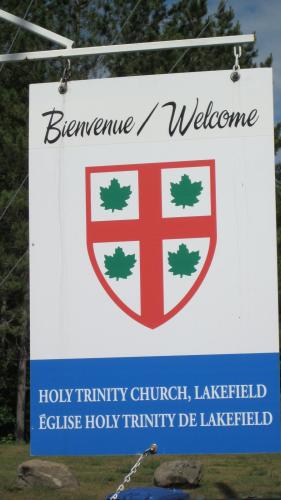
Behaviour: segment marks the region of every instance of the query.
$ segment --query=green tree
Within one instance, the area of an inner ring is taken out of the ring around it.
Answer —
[[[275,144],[275,155],[281,148],[281,122],[276,125],[274,130]],[[276,177],[278,184],[280,190],[281,176],[281,164],[279,161],[276,165]],[[281,219],[278,219],[277,217],[277,221],[280,221]]]
[[[276,209],[277,231],[277,248],[278,268],[279,286],[278,290],[279,312],[279,320],[281,317],[281,288],[280,284],[281,280],[281,182],[277,181],[276,186]],[[281,337],[280,339],[280,344],[281,342]],[[280,330],[280,334],[281,336],[281,332]]]
[[[199,252],[200,251],[194,251],[190,252],[185,244],[180,244],[177,252],[168,252],[168,261],[170,266],[169,272],[173,272],[173,275],[178,275],[182,278],[184,276],[190,276],[197,271],[196,266],[199,262],[201,258]]]
[[[201,193],[203,189],[201,181],[192,183],[188,175],[184,174],[181,178],[180,182],[176,183],[170,182],[170,191],[173,198],[171,201],[177,206],[181,206],[184,208],[187,206],[192,206],[199,201],[198,197]]]
[[[165,0],[147,0],[139,2],[136,0],[95,0],[96,7],[89,16],[89,30],[94,32],[94,37],[96,42],[101,45],[110,44],[122,44],[153,41],[165,39],[164,30],[164,25],[167,19],[167,6]],[[165,55],[159,54],[156,50],[145,54],[136,52],[137,53],[118,54],[98,57],[90,72],[95,76],[123,76],[156,73],[163,72],[164,67]]]
[[[115,278],[118,282],[120,278],[127,279],[132,273],[131,269],[135,266],[136,261],[135,254],[128,254],[126,255],[121,247],[117,247],[113,255],[111,256],[105,254],[104,263],[107,270],[105,274],[109,276],[109,278]]]
[[[132,193],[130,186],[125,186],[121,187],[119,181],[115,178],[113,178],[110,183],[109,187],[100,187],[100,197],[102,201],[101,206],[105,208],[105,210],[112,210],[113,213],[115,209],[116,210],[121,210],[127,206],[128,206],[127,200],[129,199]]]
[[[9,434],[15,435],[19,441],[28,437],[27,404],[29,393],[28,368],[29,350],[29,330],[28,243],[28,184],[27,180],[28,164],[28,87],[30,83],[60,80],[64,63],[52,60],[45,62],[25,62],[14,64],[0,65],[0,143],[0,254],[0,383],[0,437]],[[73,39],[79,44],[87,43],[88,32],[82,29],[85,18],[92,6],[91,1],[70,0],[58,2],[54,0],[34,0],[26,19]],[[14,40],[12,50],[17,52],[57,48],[52,44],[24,31],[20,31],[15,38],[18,28],[0,19],[0,53],[6,53]],[[31,0],[20,2],[15,0],[2,0],[0,8],[23,18]],[[74,78],[86,78],[89,71],[88,61],[77,60],[72,72]]]
[[[279,286],[278,290],[279,312],[279,320],[281,317],[281,162],[276,163],[276,209],[277,231],[277,248],[278,268]],[[281,123],[278,123],[275,128],[275,153],[276,155],[281,148]],[[280,338],[280,346],[281,344],[281,336]],[[281,334],[281,328],[280,330],[280,336]]]

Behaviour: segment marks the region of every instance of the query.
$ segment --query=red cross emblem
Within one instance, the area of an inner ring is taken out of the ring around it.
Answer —
[[[100,282],[113,301],[128,315],[147,327],[153,329],[168,321],[188,303],[202,283],[210,267],[216,246],[216,215],[215,164],[213,160],[135,164],[111,166],[95,166],[86,168],[86,213],[88,254],[94,270]]]

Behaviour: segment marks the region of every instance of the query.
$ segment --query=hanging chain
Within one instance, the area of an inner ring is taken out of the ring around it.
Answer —
[[[242,54],[242,50],[240,45],[238,48],[238,53],[235,45],[234,50],[235,63],[233,67],[233,72],[232,72],[230,77],[233,82],[235,82],[239,80],[240,79],[240,75],[239,70],[240,72],[239,58],[240,58]]]
[[[140,455],[137,461],[131,469],[129,473],[124,477],[123,481],[118,487],[115,492],[110,498],[110,500],[118,500],[118,495],[125,489],[125,485],[130,482],[131,478],[137,471],[145,457],[152,454],[156,454],[157,452],[157,446],[156,444],[152,444],[151,446]]]

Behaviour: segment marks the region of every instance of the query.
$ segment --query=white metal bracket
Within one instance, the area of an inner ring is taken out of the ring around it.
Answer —
[[[66,48],[71,48],[74,42],[71,40],[55,33],[23,19],[19,17],[0,9],[0,18],[5,20],[37,35],[43,38],[47,39],[56,43]]]
[[[0,63],[17,62],[27,60],[39,60],[55,58],[67,58],[85,56],[142,51],[148,51],[198,47],[220,45],[239,45],[247,43],[253,43],[255,40],[255,34],[227,36],[206,38],[199,38],[178,40],[151,42],[91,47],[72,48],[73,41],[59,35],[4,11],[0,9],[0,17],[42,37],[55,42],[65,47],[64,49],[58,49],[52,50],[5,54],[0,55]]]

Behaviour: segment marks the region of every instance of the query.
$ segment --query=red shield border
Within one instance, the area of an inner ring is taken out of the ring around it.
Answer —
[[[88,253],[94,270],[101,284],[113,301],[127,314],[132,318],[149,328],[154,329],[169,320],[181,310],[191,299],[202,283],[210,267],[215,251],[217,238],[216,219],[215,160],[210,160],[153,163],[86,167],[86,211],[87,245]],[[193,285],[182,299],[175,307],[165,314],[163,310],[163,277],[162,281],[162,296],[157,288],[157,280],[146,279],[145,274],[156,275],[160,276],[163,271],[162,256],[157,266],[152,261],[151,273],[142,273],[142,255],[145,255],[146,248],[145,241],[140,254],[141,261],[140,265],[141,279],[141,316],[130,309],[114,292],[107,282],[100,269],[95,256],[94,247],[94,242],[115,242],[140,240],[138,236],[144,226],[144,220],[146,220],[146,230],[144,239],[148,241],[151,234],[154,239],[158,234],[159,243],[162,253],[162,239],[169,239],[164,231],[172,228],[173,219],[177,219],[177,223],[182,229],[182,238],[197,237],[209,237],[210,241],[208,253],[202,269]],[[211,215],[207,216],[201,216],[166,218],[162,218],[162,202],[160,193],[158,207],[153,200],[153,207],[148,204],[142,208],[141,199],[145,198],[155,200],[155,190],[161,188],[161,169],[169,168],[202,167],[207,165],[210,169],[210,181]],[[120,172],[123,171],[137,171],[139,175],[139,194],[140,206],[139,219],[135,220],[107,222],[108,221],[91,221],[91,174],[102,172]],[[122,228],[125,221],[130,232],[130,238],[122,236]],[[103,231],[110,224],[113,231]],[[151,217],[151,213],[154,213],[158,211],[158,217]],[[133,236],[135,226],[137,235]],[[164,224],[168,225],[166,230]]]

